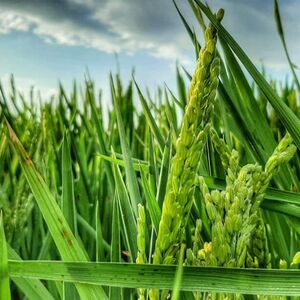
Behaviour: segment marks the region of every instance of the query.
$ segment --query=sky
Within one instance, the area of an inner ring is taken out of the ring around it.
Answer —
[[[4,0],[0,0],[0,78],[4,86],[8,85],[10,74],[14,74],[17,87],[25,93],[33,86],[40,91],[45,99],[56,91],[59,79],[66,88],[70,88],[74,79],[82,83],[87,69],[97,86],[108,92],[108,73],[116,72],[118,64],[124,81],[130,80],[133,68],[137,82],[144,88],[148,86],[150,90],[165,83],[172,89],[176,89],[175,71],[176,63],[183,65],[192,72],[195,64],[195,51],[171,0]],[[273,0],[207,0],[212,9],[225,8],[223,24],[246,51],[249,56],[260,68],[263,63],[269,77],[283,80],[290,74],[277,31],[273,15]],[[300,7],[300,0],[279,0],[283,24],[289,50],[294,63],[300,66],[300,45],[299,41],[300,23],[299,15]],[[187,0],[176,0],[184,16],[200,35],[200,29],[196,22]]]

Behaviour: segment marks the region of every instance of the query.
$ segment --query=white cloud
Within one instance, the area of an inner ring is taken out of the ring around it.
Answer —
[[[31,24],[32,26],[32,22],[25,17],[10,11],[1,11],[0,14],[0,33],[5,34],[11,32],[12,30],[21,31],[29,31]]]
[[[21,31],[26,31],[30,30],[47,42],[53,42],[65,45],[74,46],[82,46],[90,48],[94,48],[108,53],[121,52],[129,54],[133,54],[141,51],[145,51],[156,57],[171,59],[177,58],[187,60],[188,58],[185,52],[192,47],[178,19],[175,27],[173,22],[174,10],[171,14],[166,11],[160,11],[158,16],[156,16],[158,6],[160,5],[160,1],[154,1],[153,5],[148,5],[148,10],[144,10],[139,1],[135,0],[124,2],[119,0],[109,1],[104,1],[100,4],[93,0],[86,1],[78,0],[67,0],[66,4],[72,14],[72,5],[79,5],[85,8],[86,11],[81,18],[69,17],[68,13],[62,14],[60,19],[53,17],[53,13],[46,14],[43,10],[46,7],[41,6],[40,10],[36,8],[32,10],[28,9],[28,5],[24,8],[7,4],[1,7],[0,22],[1,33],[8,33],[14,30]],[[171,1],[167,6],[165,4],[162,6],[173,9]],[[53,6],[53,10],[57,10],[57,6]],[[162,27],[159,26],[158,22],[162,22]],[[47,5],[52,6],[51,1]],[[184,39],[185,43],[180,42]],[[75,13],[79,13],[76,9]]]
[[[3,0],[0,4],[0,34],[8,33],[13,30],[24,31],[31,31],[49,43],[57,43],[72,46],[80,46],[97,49],[109,53],[120,52],[130,54],[145,52],[155,57],[172,60],[178,59],[186,65],[190,65],[194,58],[194,51],[190,41],[171,1],[154,0],[150,1],[132,0],[125,1],[121,0],[86,0],[42,1],[41,5],[37,5],[35,0],[30,0],[22,2],[13,0]],[[215,8],[225,6],[226,13],[223,22],[253,61],[275,70],[288,70],[286,61],[276,29],[273,13],[272,1],[258,1],[209,0],[209,4]],[[300,8],[300,1],[292,1],[281,2],[282,17],[288,44],[293,61],[298,65],[300,64],[300,45],[298,37],[300,26],[298,15]],[[177,1],[181,6],[187,19],[193,23],[190,10],[186,9],[186,2]]]

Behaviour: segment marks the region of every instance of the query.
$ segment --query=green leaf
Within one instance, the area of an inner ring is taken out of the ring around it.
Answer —
[[[64,136],[62,147],[62,211],[65,217],[65,218],[69,225],[72,232],[77,232],[76,225],[76,212],[74,196],[74,188],[72,168],[72,163],[70,153],[70,148],[68,138],[66,133]]]
[[[70,230],[77,235],[76,212],[74,194],[74,188],[72,168],[72,163],[70,153],[70,149],[68,136],[66,132],[63,139],[62,148],[62,211],[64,216],[70,227]],[[65,299],[77,299],[78,297],[75,287],[71,284],[67,283],[63,283],[64,287],[63,290]]]
[[[148,123],[156,139],[161,150],[164,148],[164,143],[165,145],[164,139],[156,123],[148,105],[140,89],[135,80],[134,81],[135,85],[137,89],[140,101],[142,105],[142,108]]]
[[[11,299],[10,286],[8,268],[8,262],[7,245],[4,230],[3,218],[2,211],[0,211],[0,299],[10,300]]]
[[[95,100],[92,95],[89,89],[87,94],[91,107],[92,116],[93,120],[93,123],[96,128],[97,138],[98,136],[99,149],[101,154],[107,156],[108,154],[107,146],[105,140],[105,135],[104,130],[102,124],[99,119],[95,103]],[[105,167],[109,184],[111,192],[113,192],[114,188],[113,174],[111,166],[107,163],[105,163]]]
[[[63,260],[68,261],[88,261],[83,250],[76,239],[63,215],[63,214],[46,184],[41,176],[37,171],[32,161],[26,152],[21,143],[8,123],[7,124],[11,142],[16,152],[20,158],[22,167],[27,180],[34,195],[40,210],[48,227],[52,237]],[[76,287],[81,297],[85,298],[90,297],[89,299],[108,299],[103,289],[99,287],[88,286],[80,284],[76,284]]]
[[[55,299],[46,288],[39,279],[35,279],[18,277],[12,277],[12,280],[17,286],[25,295],[28,299],[33,300],[53,300]],[[9,259],[16,260],[21,260],[21,259],[17,253],[10,247],[8,247],[8,255]]]
[[[116,186],[117,200],[119,204],[124,233],[126,243],[128,247],[127,249],[129,252],[131,261],[135,261],[137,252],[137,243],[136,241],[137,237],[137,233],[136,222],[133,210],[131,206],[129,197],[119,168],[115,165],[114,172]]]
[[[120,226],[119,207],[117,198],[118,196],[117,194],[114,198],[113,206],[112,225],[112,231],[111,252],[111,262],[120,262],[121,260],[121,255],[120,234]],[[121,289],[118,287],[111,287],[110,290],[110,299],[121,299]]]
[[[177,63],[176,66],[176,74],[178,90],[178,93],[180,101],[181,102],[183,107],[185,107],[188,101],[187,99],[187,95],[186,86],[184,82],[183,78],[179,70],[178,65]]]
[[[283,28],[281,19],[279,5],[277,0],[274,0],[274,14],[277,27],[277,30],[283,45],[286,56],[295,81],[298,91],[299,93],[300,91],[300,85],[295,69],[293,62],[292,62],[288,51],[286,42]]]
[[[196,57],[197,59],[201,48],[201,47],[198,41],[197,40],[195,33],[190,27],[182,14],[179,9],[175,1],[176,0],[173,0],[174,5],[180,17],[183,24],[184,25],[187,32],[194,45],[196,53]],[[181,98],[181,102],[184,108],[187,102],[185,103],[182,102],[182,100]]]
[[[105,160],[114,164],[116,164],[120,166],[125,167],[125,163],[124,159],[118,159],[114,157],[104,155],[100,154],[96,154],[100,157],[104,160]],[[133,163],[133,167],[135,171],[140,171],[140,168],[144,169],[143,170],[148,172],[149,170],[149,166],[144,162],[139,160],[138,162]]]
[[[185,245],[183,244],[182,243],[179,255],[178,267],[177,268],[174,283],[173,292],[172,296],[172,300],[179,300],[180,298],[180,293],[183,275],[183,268],[185,249]]]
[[[125,165],[126,181],[127,183],[133,210],[137,217],[137,207],[140,202],[141,204],[141,198],[139,190],[138,183],[134,169],[133,164],[131,152],[128,144],[126,140],[126,134],[122,117],[119,105],[118,100],[116,96],[113,80],[112,76],[110,76],[111,89],[112,95],[114,102],[114,106],[116,114],[119,134]]]
[[[230,47],[245,67],[271,104],[277,113],[280,119],[293,138],[299,150],[300,148],[300,120],[287,105],[283,102],[263,76],[258,70],[238,44],[233,38],[210,11],[200,0],[194,0],[200,8],[212,23],[218,30],[219,34]]]
[[[164,148],[160,171],[158,185],[156,198],[160,208],[162,207],[163,201],[165,196],[167,183],[170,166],[172,155],[172,145],[170,141],[170,135],[169,137]]]
[[[96,260],[97,262],[104,261],[104,247],[105,249],[104,243],[104,239],[103,239],[101,223],[99,208],[99,201],[96,202],[95,215],[95,220],[96,224],[95,225],[96,229],[95,233],[96,239]]]
[[[118,287],[141,288],[172,289],[174,282],[174,275],[176,271],[176,266],[160,265],[148,265],[113,263],[78,263],[35,261],[9,261],[9,274],[13,277],[26,277],[37,278],[47,280],[63,280],[69,282],[75,282]],[[300,294],[300,270],[293,269],[287,270],[226,268],[218,267],[206,267],[184,266],[181,287],[182,291],[194,291],[213,292],[236,293],[243,294],[278,295],[295,296]]]
[[[156,233],[158,233],[160,218],[161,220],[161,211],[159,207],[158,203],[155,198],[153,191],[152,191],[148,182],[146,176],[142,170],[141,172],[142,180],[142,184],[146,200],[146,206],[150,214],[151,219]]]

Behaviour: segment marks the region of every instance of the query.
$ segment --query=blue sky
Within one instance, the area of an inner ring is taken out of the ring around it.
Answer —
[[[136,79],[142,87],[147,86],[151,89],[166,82],[172,89],[175,89],[175,66],[177,60],[192,72],[194,64],[194,50],[171,0],[25,0],[0,0],[0,78],[6,87],[10,73],[14,74],[18,88],[26,92],[33,85],[42,92],[45,98],[54,92],[59,79],[69,89],[73,79],[82,82],[87,68],[99,87],[108,91],[108,71],[116,71],[116,54],[117,52],[122,76],[125,80],[129,80],[133,68],[135,68]],[[211,0],[207,2],[215,9],[221,7],[225,8],[225,18],[223,23],[258,66],[264,64],[270,77],[283,79],[289,72],[277,32],[273,16],[273,0]],[[295,64],[300,64],[299,22],[300,0],[279,0],[283,22],[291,55]],[[177,0],[178,5],[191,24],[198,30],[187,0]]]

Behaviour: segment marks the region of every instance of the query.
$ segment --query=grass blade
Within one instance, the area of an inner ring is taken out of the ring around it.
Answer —
[[[204,5],[200,0],[194,0],[200,8],[212,23],[217,29],[219,33],[222,37],[235,53],[264,94],[278,114],[282,122],[293,138],[299,150],[300,148],[300,120],[293,112],[279,97],[274,90],[259,71],[257,69],[245,53],[238,44],[222,25],[218,21],[214,15],[210,12],[209,8]]]
[[[111,252],[111,262],[120,262],[121,260],[121,255],[120,234],[120,221],[119,210],[119,206],[117,198],[117,194],[114,199],[113,205],[112,226],[112,231]],[[110,299],[117,299],[115,300],[121,299],[121,289],[118,287],[110,287]]]
[[[62,149],[62,211],[65,217],[65,218],[69,225],[72,232],[77,232],[76,225],[76,212],[74,196],[74,188],[72,168],[72,163],[70,155],[70,147],[68,138],[66,133],[63,140]]]
[[[156,200],[154,195],[148,182],[146,176],[143,171],[141,171],[142,179],[143,190],[144,190],[146,201],[146,206],[150,214],[151,219],[156,233],[158,232],[159,224],[161,217],[161,210]]]
[[[19,262],[17,261],[9,261],[9,274],[13,277],[25,277],[38,278],[48,280],[64,280],[70,282],[77,282],[118,287],[145,288],[172,289],[174,282],[174,275],[176,271],[176,266],[160,265],[146,265],[114,263],[79,263],[28,261]],[[293,269],[287,270],[225,268],[219,267],[190,267],[184,266],[181,286],[183,291],[198,291],[269,295],[300,295],[300,270]],[[49,273],[44,271],[49,269]]]
[[[10,286],[8,270],[8,262],[7,245],[4,230],[3,218],[2,211],[0,211],[0,299],[5,299],[9,300],[11,299]]]
[[[76,216],[76,212],[74,194],[74,188],[72,168],[72,163],[70,153],[70,149],[68,136],[66,132],[63,139],[62,150],[62,211],[64,216],[70,227],[71,231],[77,235]],[[63,283],[64,287],[63,290],[65,299],[78,299],[77,293],[74,285],[67,283]]]
[[[39,299],[48,300],[55,300],[55,299],[49,292],[40,280],[36,279],[17,277],[13,277],[12,280],[25,295],[28,299],[33,300],[41,300]],[[12,248],[8,247],[8,255],[9,259],[16,260],[22,260],[19,256]]]
[[[26,152],[21,143],[8,123],[7,124],[11,142],[16,152],[20,158],[22,167],[28,182],[47,225],[54,241],[60,253],[63,260],[68,261],[87,261],[85,254],[72,232],[63,214],[46,184],[43,179],[37,171],[32,161]],[[102,297],[101,299],[108,299],[104,291],[101,287],[93,287],[80,284],[76,284],[76,287],[81,297],[85,298],[90,297],[89,299],[98,299]]]
[[[172,298],[172,300],[179,300],[180,298],[180,291],[182,282],[183,272],[183,266],[184,258],[185,246],[183,243],[181,246],[179,257],[178,266],[176,272],[174,283]]]
[[[277,27],[277,30],[283,45],[286,56],[291,70],[299,93],[300,93],[300,84],[297,75],[295,71],[294,65],[292,62],[288,51],[284,33],[281,18],[280,11],[279,7],[278,0],[274,0],[274,14]]]
[[[120,138],[121,146],[124,158],[125,166],[125,170],[128,188],[132,205],[132,207],[136,217],[137,217],[137,207],[140,202],[141,204],[141,198],[140,194],[137,180],[133,165],[132,157],[130,149],[126,140],[126,134],[119,105],[118,103],[118,99],[116,99],[116,95],[112,75],[111,78],[111,88],[117,120],[119,134]]]
[[[150,127],[156,139],[161,150],[164,148],[164,143],[165,145],[164,139],[156,123],[148,105],[140,89],[135,80],[134,81],[135,85],[137,89],[140,101],[141,102],[143,111]]]
[[[118,200],[121,214],[123,223],[123,228],[126,242],[128,245],[128,251],[133,262],[136,258],[137,248],[137,244],[136,240],[137,236],[136,220],[135,219],[133,210],[130,204],[130,199],[129,199],[125,184],[122,177],[119,167],[115,166],[114,170],[116,186],[116,192],[118,197],[117,200]]]

